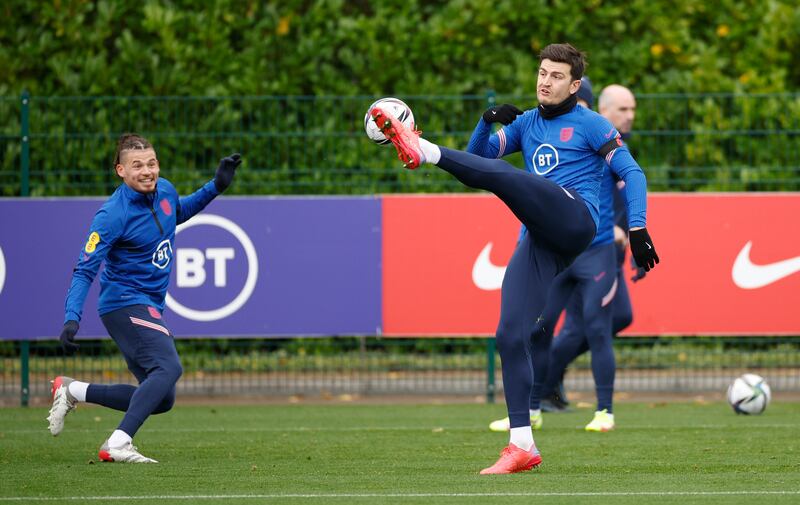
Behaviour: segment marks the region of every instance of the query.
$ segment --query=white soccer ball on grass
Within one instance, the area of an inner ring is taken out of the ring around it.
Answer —
[[[729,386],[727,393],[727,399],[734,411],[738,414],[752,415],[761,414],[767,407],[771,399],[771,390],[769,386],[761,376],[755,374],[747,373],[735,379],[733,383]]]

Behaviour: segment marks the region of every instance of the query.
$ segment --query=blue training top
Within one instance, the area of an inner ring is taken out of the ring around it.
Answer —
[[[488,158],[499,158],[522,150],[526,170],[545,177],[563,187],[574,190],[583,198],[598,229],[593,245],[597,245],[599,240],[613,242],[613,191],[605,189],[614,183],[612,173],[626,182],[627,203],[630,227],[646,226],[646,179],[643,172],[631,155],[618,132],[604,116],[576,104],[569,112],[550,119],[543,118],[537,108],[529,110],[517,117],[515,121],[492,134],[490,124],[480,119],[470,139],[467,151]],[[601,198],[608,198],[607,204],[599,202]]]
[[[101,264],[105,259],[105,267],[100,279],[101,290],[98,306],[100,316],[126,306],[144,304],[163,310],[172,265],[173,247],[176,226],[186,221],[199,212],[219,194],[212,179],[192,195],[180,198],[174,186],[166,179],[159,177],[155,192],[147,194],[138,193],[123,182],[95,214],[86,243],[79,256],[65,302],[65,322],[69,320],[80,321],[86,296]]]
[[[599,222],[596,235],[589,247],[611,244],[614,240],[614,233],[613,231],[615,223],[614,193],[616,192],[616,181],[609,167],[605,167],[603,171],[599,196]]]

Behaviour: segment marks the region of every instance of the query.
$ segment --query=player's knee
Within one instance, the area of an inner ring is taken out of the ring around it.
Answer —
[[[608,325],[608,323],[604,324],[588,324],[586,328],[586,340],[590,347],[590,348],[594,349],[608,347],[612,347],[612,334]]]
[[[615,313],[613,319],[613,326],[612,333],[616,334],[631,325],[633,321],[633,315],[632,311],[623,312]]]
[[[161,365],[162,373],[167,381],[174,383],[181,377],[183,373],[183,369],[181,363],[177,361],[166,363]]]
[[[622,331],[633,323],[633,318],[632,314],[628,314],[620,317],[615,317],[613,323],[613,329],[612,333],[616,334],[617,333]]]
[[[500,328],[499,328],[496,335],[497,348],[501,356],[515,354],[526,353],[527,351],[525,339],[515,337],[514,334],[520,332],[504,331]]]
[[[183,368],[180,362],[177,362],[173,364],[171,372],[172,372],[172,377],[174,377],[175,383],[182,376],[183,372]]]
[[[167,394],[154,411],[153,414],[158,414],[167,412],[171,410],[174,405],[176,396],[175,388],[172,388],[170,392]]]

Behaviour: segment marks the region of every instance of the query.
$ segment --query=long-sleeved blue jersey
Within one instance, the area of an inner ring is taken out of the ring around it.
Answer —
[[[606,118],[577,104],[571,111],[550,119],[544,119],[537,109],[528,110],[509,125],[505,126],[495,134],[491,134],[491,125],[481,118],[472,134],[467,151],[488,158],[499,158],[521,150],[526,168],[529,172],[543,176],[565,188],[574,189],[584,200],[597,227],[597,233],[593,245],[613,242],[613,192],[608,189],[613,183],[612,172],[626,182],[627,203],[630,227],[646,226],[646,178],[617,131]],[[600,198],[608,198],[607,202],[600,203]]]
[[[101,291],[97,310],[101,315],[126,306],[144,304],[163,310],[172,265],[173,247],[176,226],[186,221],[199,212],[219,194],[212,179],[192,195],[180,198],[174,186],[167,179],[159,178],[155,192],[148,194],[140,193],[122,183],[97,212],[93,220],[87,240],[79,256],[65,302],[65,322],[69,320],[80,321],[86,295],[101,264],[105,259],[105,268],[100,278]]]

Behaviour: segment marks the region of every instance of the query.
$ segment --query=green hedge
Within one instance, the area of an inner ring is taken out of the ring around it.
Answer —
[[[691,0],[634,0],[626,2],[547,0],[391,0],[379,2],[333,0],[264,2],[243,0],[117,2],[110,0],[58,0],[54,1],[6,0],[0,10],[0,95],[16,95],[26,88],[36,95],[361,95],[480,94],[489,88],[512,94],[531,94],[534,89],[538,51],[549,42],[569,41],[589,53],[589,73],[597,83],[620,82],[642,93],[671,92],[776,92],[797,90],[800,85],[800,70],[792,53],[800,44],[800,11],[795,0],[723,0],[708,3]]]

